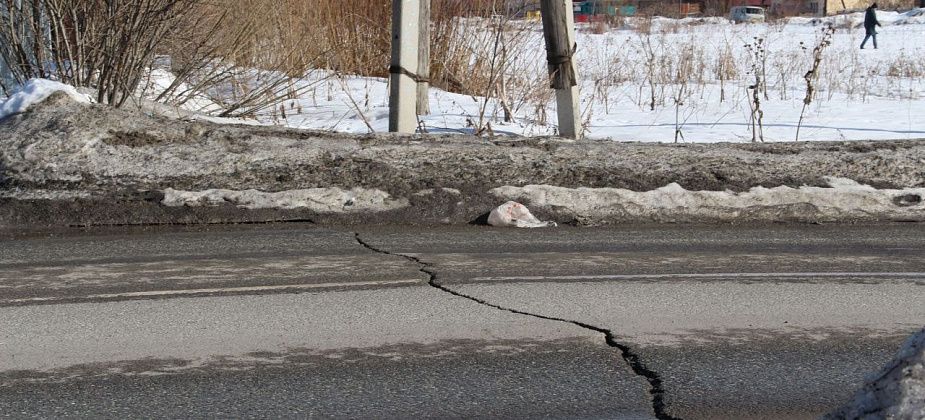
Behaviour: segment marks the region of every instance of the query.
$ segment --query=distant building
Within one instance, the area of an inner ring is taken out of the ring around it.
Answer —
[[[671,16],[703,14],[721,16],[726,16],[732,6],[752,6],[763,7],[771,16],[824,16],[864,10],[872,3],[876,1],[882,10],[902,10],[925,6],[925,0],[697,0],[572,0],[577,18],[586,20],[588,16],[611,15],[629,16],[636,13],[637,8],[641,13],[657,13]],[[520,16],[535,15],[539,9],[539,0],[506,0],[507,11]],[[474,3],[480,0],[467,0]]]
[[[869,0],[865,1],[851,0],[826,0],[826,9],[825,14],[832,15],[848,11],[858,11],[863,10],[870,6],[872,3],[877,2],[880,10],[907,10],[917,7],[917,0]]]
[[[787,16],[798,16],[802,15],[819,16],[825,15],[826,7],[826,3],[833,0],[771,0],[770,4],[767,6],[769,15],[778,17]]]
[[[795,16],[802,15],[823,16],[836,15],[842,13],[861,11],[867,8],[875,1],[882,10],[902,10],[916,7],[916,0],[745,0],[744,5],[753,5],[767,8],[770,14],[778,16]]]

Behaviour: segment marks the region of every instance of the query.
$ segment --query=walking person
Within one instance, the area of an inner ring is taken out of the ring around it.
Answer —
[[[874,3],[866,9],[864,24],[866,35],[860,46],[863,50],[867,41],[872,38],[874,49],[877,49],[876,27],[881,25],[877,19],[876,14],[877,4]]]

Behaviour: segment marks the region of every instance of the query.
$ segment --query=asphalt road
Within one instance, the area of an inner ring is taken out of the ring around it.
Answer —
[[[904,337],[925,323],[925,225],[909,224],[862,226],[775,225],[759,226],[654,226],[584,229],[511,230],[480,227],[426,228],[324,228],[300,224],[189,228],[121,228],[1,234],[0,245],[0,417],[101,417],[585,418],[812,418],[844,402],[868,374],[887,362]]]

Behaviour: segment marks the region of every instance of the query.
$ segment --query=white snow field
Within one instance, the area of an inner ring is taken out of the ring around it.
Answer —
[[[654,18],[650,36],[638,30],[645,23],[629,20],[628,27],[595,35],[587,25],[579,26],[577,57],[581,80],[581,107],[588,137],[630,141],[675,142],[676,122],[685,142],[752,141],[748,86],[754,82],[747,45],[759,37],[768,53],[765,66],[767,97],[760,96],[765,141],[795,141],[806,89],[805,74],[813,64],[812,51],[820,39],[825,23],[837,26],[831,45],[824,50],[814,98],[806,110],[798,140],[908,139],[925,137],[925,119],[920,111],[925,108],[925,8],[904,13],[880,12],[879,49],[858,47],[864,35],[862,13],[820,19],[792,18],[785,23],[736,26],[721,18],[680,20]],[[349,77],[339,81],[320,83],[295,102],[303,113],[292,115],[290,102],[286,119],[279,115],[264,115],[258,120],[292,127],[361,133],[388,131],[387,81],[380,78]],[[486,109],[494,134],[545,135],[556,134],[555,103],[545,85],[545,54],[540,26],[534,24],[526,35],[510,35],[523,41],[510,47],[517,59],[508,65],[508,94],[516,115],[514,122],[504,122],[500,105],[490,100]],[[471,132],[478,121],[484,98],[430,89],[431,114],[420,119],[429,132]],[[646,62],[648,40],[652,53],[656,109],[651,109],[652,89]],[[680,66],[686,84],[683,93],[677,75]],[[728,79],[721,81],[719,74],[725,67]],[[526,98],[543,98],[538,106]],[[720,63],[728,56],[734,65]]]
[[[861,49],[863,12],[824,18],[792,18],[767,24],[734,25],[722,18],[686,19],[627,19],[624,26],[602,32],[585,24],[579,25],[577,61],[579,66],[582,116],[588,137],[630,141],[663,142],[747,142],[753,140],[751,91],[756,72],[763,76],[765,88],[759,94],[764,141],[894,139],[925,138],[925,33],[925,8],[903,12],[880,12],[879,49]],[[512,22],[505,33],[509,59],[502,72],[508,102],[514,113],[513,121],[504,122],[500,104],[486,95],[462,95],[434,88],[430,90],[431,114],[421,117],[421,124],[429,133],[472,133],[475,127],[490,124],[493,135],[517,135],[538,136],[556,134],[555,104],[547,83],[544,47],[539,23]],[[214,101],[199,97],[173,109],[181,114],[221,122],[262,124],[353,133],[386,132],[389,121],[386,79],[333,74],[319,70],[295,82],[295,90],[304,93],[279,105],[285,109],[285,116],[276,106],[249,120],[212,118],[220,110]],[[823,51],[811,104],[803,111],[806,83],[804,76],[813,64],[813,51],[828,24],[837,28],[829,46]],[[152,71],[143,95],[155,96],[173,77],[160,68]],[[0,107],[7,113],[21,112],[26,102],[17,93]],[[486,58],[491,45],[472,45],[473,62]],[[759,42],[767,57],[757,60],[745,45]],[[491,31],[485,20],[460,20],[460,25],[474,25]],[[803,122],[797,139],[797,126],[803,113]]]

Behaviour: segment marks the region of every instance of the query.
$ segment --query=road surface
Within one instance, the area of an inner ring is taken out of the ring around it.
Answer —
[[[511,230],[482,227],[318,227],[306,223],[182,228],[104,228],[88,230],[3,233],[0,249],[0,414],[12,417],[193,417],[505,418],[812,418],[846,401],[867,374],[887,362],[905,336],[925,324],[925,226],[914,224],[843,226],[795,225],[737,226],[654,226],[578,229]]]

